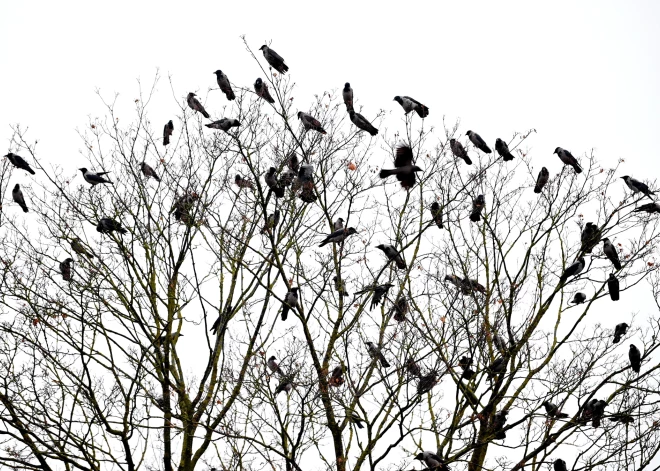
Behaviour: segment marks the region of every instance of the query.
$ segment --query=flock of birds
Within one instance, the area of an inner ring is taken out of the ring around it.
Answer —
[[[313,179],[314,171],[310,164],[301,165],[294,152],[285,160],[286,167],[278,177],[278,168],[270,167],[264,177],[265,183],[276,198],[284,197],[286,188],[291,187],[305,203],[317,200]],[[584,227],[581,236],[581,250],[577,259],[565,269],[559,279],[562,284],[579,275],[586,266],[584,255],[590,253],[602,240],[604,253],[618,272],[622,267],[616,248],[608,238],[602,238],[601,228],[589,221]],[[423,170],[415,164],[412,148],[404,144],[396,147],[394,169],[381,169],[380,176],[383,180],[394,175],[404,189],[410,189],[416,182],[415,173]],[[599,427],[608,403],[602,400],[592,399],[582,406],[577,422],[585,426],[590,421],[593,427]],[[357,127],[373,136],[378,135],[378,129],[353,109],[353,92],[350,83],[346,83],[341,93],[351,120]],[[405,363],[407,374],[418,379],[417,391],[420,395],[430,391],[438,382],[436,371],[424,375],[413,358],[408,358]],[[651,198],[652,202],[635,208],[635,212],[660,213],[660,203],[653,201],[653,193],[645,183],[625,175],[623,181],[634,194],[640,193]],[[503,339],[496,333],[493,340],[501,355],[485,368],[491,381],[506,372],[509,351]],[[171,211],[177,220],[188,224],[193,221],[192,212],[198,195],[191,193],[178,197]],[[486,288],[477,281],[451,274],[444,278],[464,295],[486,294]],[[345,228],[343,219],[339,218],[334,223],[333,231],[321,241],[319,248],[330,244],[342,244],[351,235],[358,232],[352,227]],[[356,297],[363,294],[371,295],[371,308],[384,304],[388,291],[395,285],[387,283],[371,285],[355,293]],[[294,388],[293,377],[283,372],[274,355],[266,361],[271,372],[283,378],[274,393],[289,392]],[[406,114],[414,112],[424,119],[429,115],[429,108],[411,97],[398,95],[393,99],[400,104]],[[265,44],[260,49],[269,65],[282,75],[289,70],[283,58]],[[408,268],[401,253],[393,245],[381,244],[375,247],[384,253],[388,264],[392,262],[402,271]],[[291,287],[283,297],[281,319],[286,322],[289,311],[299,307],[299,287]],[[444,460],[434,452],[426,451],[416,455],[415,460],[423,461],[429,469],[444,470],[448,469]],[[491,425],[494,439],[504,439],[506,435],[504,431],[508,410],[501,410],[493,415]],[[100,184],[114,184],[105,176],[110,172],[93,172],[85,168],[80,168],[85,181],[93,187]],[[301,111],[296,114],[306,130],[327,134],[320,121],[309,114]],[[106,216],[98,222],[97,231],[104,234],[115,232],[124,235],[127,231],[115,220]],[[220,69],[214,72],[219,87],[228,100],[235,100],[235,95],[228,77]],[[389,313],[399,322],[404,320],[409,308],[407,298],[401,297],[394,302]],[[577,160],[568,150],[558,147],[553,151],[565,165],[570,165],[578,175],[582,170]],[[450,147],[452,154],[470,166],[473,162],[462,143],[452,137]],[[372,342],[366,342],[368,354],[384,368],[391,366],[380,348]],[[241,126],[237,119],[223,118],[205,125],[209,128],[229,132],[231,128]],[[471,222],[479,222],[486,203],[484,195],[479,195],[472,201]],[[259,77],[253,85],[256,95],[271,104],[275,103],[265,82]],[[472,368],[472,358],[464,356],[457,362],[462,370],[461,379],[470,380],[477,374]],[[545,400],[542,404],[550,419],[561,419],[570,417],[560,407]],[[487,154],[493,152],[480,135],[470,130],[466,134],[474,147]],[[630,366],[636,373],[640,372],[642,357],[640,350],[631,343],[629,350]],[[328,381],[329,386],[338,387],[344,383],[345,367],[341,365],[334,368]],[[9,152],[5,157],[16,167],[35,175],[34,171],[24,158]],[[506,142],[499,138],[495,141],[495,149],[505,162],[515,159]],[[192,92],[187,95],[188,106],[210,120],[210,115]],[[608,281],[609,295],[613,301],[619,300],[619,282],[614,273],[610,273]],[[261,234],[271,233],[279,223],[280,211],[268,215]],[[90,258],[95,256],[77,237],[71,240],[72,251]],[[443,229],[443,218],[441,206],[435,201],[430,208],[432,222]],[[536,181],[534,192],[540,194],[549,179],[549,171],[543,166]],[[71,281],[73,258],[68,258],[60,263],[60,271],[64,281]],[[12,199],[27,213],[28,207],[18,182],[12,192]],[[609,416],[611,422],[632,423],[634,418],[624,411]],[[143,161],[139,167],[146,178],[161,180],[153,168]],[[613,343],[618,343],[628,330],[628,324],[621,323],[615,326]],[[236,174],[235,183],[239,188],[254,189],[253,181]],[[171,119],[163,129],[163,145],[167,146],[174,131]],[[344,282],[335,275],[334,287],[340,296],[349,296]],[[348,420],[363,429],[362,419],[352,411]],[[576,304],[585,303],[587,296],[579,291],[571,301]],[[554,462],[554,471],[566,471],[566,463],[560,459]],[[216,333],[218,327],[216,322],[212,328]]]

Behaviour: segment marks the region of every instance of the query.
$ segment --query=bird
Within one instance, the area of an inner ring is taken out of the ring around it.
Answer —
[[[413,152],[411,147],[403,144],[401,144],[396,148],[395,155],[395,159],[394,163],[395,169],[381,169],[379,175],[382,180],[392,175],[396,175],[396,178],[404,189],[410,189],[415,184],[416,180],[415,172],[419,172],[423,171],[421,168],[413,164]]]
[[[420,367],[417,364],[412,358],[407,358],[405,365],[407,373],[411,376],[422,378],[420,377],[422,376]]]
[[[299,160],[297,155],[295,152],[292,152],[287,156],[286,160],[286,164],[288,168],[297,173],[299,172],[300,166]]]
[[[430,209],[433,220],[437,226],[441,229],[443,228],[443,216],[442,209],[437,201],[434,201],[431,205]]]
[[[622,268],[616,248],[610,241],[608,238],[603,238],[603,251],[607,258],[611,261],[614,266],[616,270],[620,270]]]
[[[493,431],[495,434],[495,439],[502,439],[506,438],[506,434],[503,430],[507,419],[508,412],[505,408],[493,415],[492,424]]]
[[[22,169],[28,172],[33,175],[35,174],[34,170],[30,166],[23,158],[16,154],[9,152],[5,157],[17,168]]]
[[[608,288],[611,300],[614,301],[618,301],[620,298],[620,294],[619,281],[613,273],[609,275],[607,285],[608,283]]]
[[[553,418],[557,419],[568,418],[569,415],[560,411],[558,406],[548,401],[544,401],[542,404],[544,407],[547,415]]]
[[[514,157],[511,153],[506,142],[499,138],[496,138],[495,148],[498,153],[503,159],[505,161],[510,161],[514,159]]]
[[[613,342],[613,343],[617,343],[620,341],[621,337],[625,335],[626,334],[629,327],[630,326],[626,323],[620,323],[615,326],[615,328]]]
[[[508,349],[506,343],[500,334],[496,332],[494,332],[493,336],[492,334],[493,343],[499,352],[504,355],[508,352]]]
[[[558,146],[553,153],[557,154],[560,159],[565,165],[569,165],[573,167],[576,173],[581,173],[582,169],[578,163],[577,159],[568,151]]]
[[[371,136],[375,136],[378,134],[379,130],[372,125],[370,121],[369,121],[361,114],[351,110],[349,114],[351,120],[355,126],[362,130],[368,132]]]
[[[235,183],[239,188],[243,188],[254,189],[254,184],[248,179],[243,177],[239,174],[238,173],[235,177]]]
[[[416,455],[415,460],[423,461],[429,470],[442,471],[448,470],[448,468],[445,464],[443,460],[436,453],[425,451]]]
[[[362,424],[363,421],[354,411],[348,418],[349,421],[354,424],[360,429],[365,428]]]
[[[395,96],[394,100],[402,106],[406,115],[412,111],[414,111],[422,118],[428,117],[429,112],[429,108],[412,98],[407,96]]]
[[[272,233],[279,223],[280,217],[280,211],[275,209],[275,212],[267,216],[265,226],[261,229],[261,234]]]
[[[485,153],[492,153],[492,151],[481,137],[480,135],[470,130],[468,130],[466,134],[469,138],[473,145]]]
[[[547,168],[546,167],[542,167],[541,171],[539,172],[534,190],[535,193],[541,193],[541,192],[543,188],[547,183],[549,178],[549,172]]]
[[[24,196],[20,188],[20,184],[16,184],[12,191],[12,197],[13,201],[19,205],[22,209],[24,213],[28,213],[28,208],[25,201]]]
[[[387,284],[373,286],[373,285],[355,293],[356,296],[368,292],[373,293],[371,300],[370,310],[371,310],[380,303],[384,298],[388,292],[394,285],[390,283],[385,283]]]
[[[220,312],[218,317],[211,326],[210,331],[215,335],[222,335],[226,330],[228,322],[231,318],[232,314],[232,308],[230,304],[227,304],[224,310]]]
[[[460,378],[462,381],[462,379],[466,379],[468,381],[472,379],[475,376],[476,372],[470,368],[468,367],[464,369],[462,374]]]
[[[120,223],[111,218],[101,218],[96,227],[97,232],[107,234],[116,231],[123,235],[127,233],[127,230],[123,228]]]
[[[343,243],[347,237],[353,234],[357,234],[356,228],[350,227],[346,229],[342,229],[335,231],[328,235],[326,237],[319,245],[320,248],[330,243]]]
[[[278,386],[275,391],[275,396],[279,395],[279,393],[283,392],[290,393],[293,388],[293,384],[290,378],[284,377]]]
[[[278,364],[275,356],[270,356],[267,361],[267,365],[271,372],[273,373],[277,373],[281,375],[283,375],[283,373]]]
[[[59,264],[60,272],[62,276],[65,281],[70,282],[72,278],[72,267],[71,265],[73,261],[71,257],[67,258]]]
[[[160,179],[153,168],[143,161],[140,166],[140,168],[145,177],[149,178],[150,177],[154,178],[156,181],[160,182]]]
[[[463,279],[458,276],[454,274],[449,274],[445,276],[444,281],[448,281],[449,282],[458,288],[462,288],[463,286],[462,287]]]
[[[112,184],[114,183],[102,176],[111,172],[100,172],[94,173],[83,167],[79,169],[82,173],[85,180],[93,186],[100,184]]]
[[[463,356],[459,359],[458,363],[459,367],[464,370],[468,368],[473,363],[473,359],[471,357]]]
[[[298,119],[301,120],[304,127],[306,131],[310,130],[314,130],[322,134],[327,134],[326,129],[325,131],[320,122],[309,114],[299,111],[297,114]]]
[[[553,470],[556,471],[567,471],[566,463],[563,459],[558,459],[554,461],[553,466]]]
[[[254,88],[257,95],[259,97],[271,104],[275,104],[275,101],[270,94],[268,89],[268,85],[263,82],[261,78],[257,78],[254,84]]]
[[[172,120],[169,120],[167,124],[164,126],[163,133],[163,145],[166,146],[170,144],[170,137],[172,136],[174,128]]]
[[[196,97],[196,93],[190,92],[187,96],[187,102],[190,108],[202,114],[205,118],[209,119],[210,117],[209,113],[205,109],[198,99]]]
[[[331,374],[330,378],[328,382],[331,387],[337,387],[341,386],[344,382],[343,374],[345,369],[340,365],[334,368]]]
[[[338,292],[339,296],[345,296],[343,297],[349,296],[349,294],[346,290],[345,282],[336,276],[333,278],[335,290]]]
[[[639,373],[641,366],[641,353],[639,349],[632,343],[629,348],[629,358],[631,365],[631,367],[635,373]]]
[[[467,165],[472,165],[472,161],[469,156],[467,152],[461,143],[453,137],[450,141],[450,148],[454,156],[463,159]]]
[[[296,177],[297,173],[287,168],[283,170],[279,177],[277,181],[278,186],[283,189],[291,185]]]
[[[470,216],[470,220],[473,222],[478,222],[481,218],[481,213],[485,206],[485,195],[478,195],[477,198],[473,199],[472,204],[472,210]]]
[[[369,355],[374,359],[378,360],[382,367],[386,368],[390,367],[390,365],[379,348],[378,348],[371,342],[366,342],[367,347]]]
[[[581,292],[576,292],[573,299],[571,302],[574,304],[581,304],[585,302],[586,300],[586,294],[585,294]]]
[[[626,424],[630,424],[634,422],[634,420],[633,416],[627,413],[624,413],[620,412],[618,413],[612,414],[609,420],[613,422],[620,422]]]
[[[599,427],[601,423],[601,420],[604,414],[606,406],[608,405],[606,401],[602,400],[593,400],[591,405],[592,421],[592,426],[595,428]]]
[[[284,195],[284,188],[280,187],[276,175],[276,167],[270,167],[264,178],[266,184],[273,192],[277,198],[282,198]]]
[[[185,224],[189,224],[193,223],[193,212],[195,201],[199,199],[199,196],[195,193],[186,193],[176,199],[170,211],[174,216],[176,220],[184,223]]]
[[[394,320],[398,322],[403,322],[407,313],[409,309],[409,305],[406,297],[401,295],[396,301],[388,313],[388,315],[393,315]]]
[[[505,357],[498,357],[486,368],[488,375],[489,379],[491,379],[495,376],[500,374],[506,371],[507,361]]]
[[[344,228],[344,219],[340,217],[333,223],[333,230],[336,231],[337,231]]]
[[[221,70],[217,70],[213,73],[216,75],[217,82],[220,89],[226,96],[229,101],[235,100],[235,96],[228,78]]]
[[[560,281],[565,281],[572,276],[576,276],[584,269],[585,265],[585,261],[583,257],[579,257],[577,260],[567,267],[560,277]]]
[[[353,111],[353,90],[350,85],[350,83],[346,82],[342,92],[343,99],[346,106],[347,112]]]
[[[90,252],[87,251],[78,238],[73,238],[70,243],[72,250],[81,255],[84,255],[91,259],[92,258],[94,258],[94,254]]]
[[[233,127],[239,127],[240,123],[237,119],[223,118],[213,122],[209,124],[205,124],[206,127],[214,129],[221,130],[227,132]]]
[[[633,212],[645,212],[649,214],[660,213],[660,203],[656,202],[652,202],[654,203],[648,203],[640,206],[636,208]]]
[[[585,225],[581,234],[581,251],[587,253],[591,253],[594,247],[597,245],[601,238],[601,232],[596,224],[588,221]]]
[[[293,287],[285,294],[284,301],[282,305],[282,310],[281,317],[282,321],[287,321],[288,311],[291,309],[295,309],[298,305],[298,301],[299,297],[298,295],[299,287]]]
[[[302,187],[302,191],[299,196],[301,200],[307,203],[311,203],[317,200],[318,198],[315,192],[315,187],[313,179],[314,175],[314,170],[312,165],[307,164],[301,166],[296,180],[294,181],[292,189]]]
[[[417,394],[420,395],[430,392],[437,382],[437,375],[434,371],[420,377],[417,386]]]
[[[651,199],[653,199],[651,195],[655,194],[655,192],[651,191],[646,184],[626,175],[626,176],[621,177],[629,188],[634,194],[640,192]]]
[[[271,67],[278,71],[279,73],[284,74],[289,70],[288,66],[284,63],[284,59],[272,49],[266,45],[260,47],[264,57]]]
[[[401,254],[396,250],[394,246],[387,244],[380,244],[375,247],[384,252],[388,259],[388,263],[394,261],[396,265],[399,269],[406,269],[407,266]]]

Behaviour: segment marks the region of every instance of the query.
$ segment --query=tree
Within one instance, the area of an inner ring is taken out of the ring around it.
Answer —
[[[633,321],[634,297],[649,281],[657,300],[658,284],[653,256],[659,239],[655,216],[633,211],[641,198],[625,195],[616,169],[605,170],[592,154],[580,156],[581,175],[569,167],[554,175],[539,195],[533,192],[539,165],[523,146],[534,130],[506,139],[515,159],[509,162],[469,147],[458,124],[438,132],[413,112],[403,118],[396,109],[392,136],[381,126],[386,113],[354,107],[382,128],[376,139],[352,125],[338,89],[316,97],[308,111],[294,108],[292,78],[272,71],[253,55],[276,103],[270,106],[249,87],[233,86],[237,98],[229,104],[216,88],[201,101],[213,120],[229,116],[241,124],[226,132],[206,128],[203,116],[189,108],[182,93],[170,146],[163,146],[160,129],[172,116],[150,121],[147,107],[157,96],[158,80],[135,101],[135,120],[124,125],[112,100],[103,119],[92,119],[81,137],[89,170],[108,171],[112,185],[89,186],[70,166],[48,168],[22,128],[15,127],[14,152],[30,157],[39,173],[25,189],[33,220],[3,205],[0,364],[0,418],[3,447],[0,464],[13,469],[231,469],[374,469],[411,467],[420,451],[433,451],[452,469],[545,469],[558,457],[587,469],[647,466],[657,452],[657,366],[649,363],[659,343],[656,318]],[[625,354],[626,342],[612,344],[613,325],[598,325],[596,310],[623,307],[617,317],[632,326],[623,339],[634,336],[642,354],[642,373],[634,375]],[[421,171],[409,191],[391,177],[381,181],[377,169],[389,167],[401,143],[410,148]],[[606,236],[615,243],[624,267],[615,272],[598,241]],[[340,219],[358,233],[318,248]],[[462,138],[474,163],[471,167],[453,156],[448,141]],[[302,110],[319,120],[327,134],[304,129],[296,116]],[[619,279],[622,302],[610,306],[607,280],[611,272]],[[592,251],[580,241],[586,221],[598,225]],[[128,232],[96,232],[101,218],[112,218]],[[391,244],[406,264],[401,269],[375,246]],[[564,281],[559,276],[581,255],[587,267]],[[311,181],[291,170],[293,157],[314,170]],[[58,264],[72,257],[72,281],[64,281]],[[274,166],[277,181],[271,189],[263,177]],[[142,161],[154,168],[158,180],[141,173]],[[584,304],[569,303],[577,290],[587,294]],[[2,182],[18,178],[5,164]],[[75,239],[89,256],[71,249]],[[286,295],[298,286],[298,303]],[[545,400],[561,412],[545,412]],[[283,305],[288,302],[289,316],[282,320]]]

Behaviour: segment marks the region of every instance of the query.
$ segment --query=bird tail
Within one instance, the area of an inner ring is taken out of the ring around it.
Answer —
[[[202,113],[205,118],[210,119],[210,115],[209,114],[206,110],[202,110]]]
[[[376,128],[372,126],[368,131],[371,136],[375,136],[378,135],[379,130]]]
[[[493,152],[492,151],[488,146],[485,146],[483,150],[484,152],[489,154]]]
[[[556,416],[556,418],[560,419],[564,418],[568,418],[569,416],[568,414],[564,413],[557,413]]]
[[[28,208],[26,204],[22,204],[20,205],[24,213],[27,213],[28,212]]]
[[[636,365],[632,365],[632,368],[635,373],[639,373],[641,368],[641,365],[639,364],[634,364]]]
[[[31,168],[28,168],[26,169],[30,174],[35,175],[35,171]]]
[[[273,190],[277,198],[281,198],[284,197],[284,188],[280,187],[275,187]]]
[[[620,336],[615,336],[613,340],[613,343],[619,343],[620,340]]]
[[[477,211],[475,211],[470,214],[470,220],[473,222],[478,222],[481,218],[481,213]]]
[[[398,260],[396,260],[396,264],[399,269],[406,269],[407,267],[407,266],[404,260],[400,259]]]
[[[467,165],[472,165],[472,161],[469,156],[465,155],[464,157],[464,161],[465,161]]]
[[[426,118],[429,114],[429,108],[425,106],[421,105],[420,107],[416,108],[416,111],[418,115],[422,118]]]
[[[573,164],[573,167],[576,173],[578,174],[582,172],[582,169],[577,162]]]
[[[390,176],[395,174],[394,171],[395,170],[382,169],[379,175],[381,179],[384,179]]]
[[[509,161],[514,160],[514,156],[509,152],[508,152],[504,155],[503,160],[505,161]]]
[[[538,194],[541,193],[542,190],[541,189],[537,184],[534,189],[534,193]]]
[[[169,145],[170,142],[169,137],[170,136],[164,136],[163,141],[163,145],[165,146]]]
[[[234,100],[235,100],[235,95],[233,91],[234,90],[229,90],[226,94],[227,99],[231,101]]]
[[[284,304],[282,309],[281,318],[282,321],[286,321],[288,316],[289,306],[286,304]]]
[[[360,421],[354,421],[354,422],[359,429],[363,429],[364,427],[361,423]]]
[[[385,368],[389,368],[391,366],[389,362],[383,357],[381,359],[381,365]]]
[[[318,130],[317,131],[322,134],[327,134],[327,132],[323,129],[325,128],[320,127],[316,129]]]
[[[323,247],[329,243],[330,242],[326,239],[322,241],[319,245],[319,247]]]
[[[622,266],[619,260],[614,260],[614,262],[613,263],[616,269],[616,270],[620,270],[622,267]]]

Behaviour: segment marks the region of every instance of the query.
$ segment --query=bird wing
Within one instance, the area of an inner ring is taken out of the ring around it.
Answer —
[[[276,52],[273,49],[269,48],[268,49],[268,54],[271,60],[283,63],[284,61],[284,59]]]
[[[406,145],[402,145],[397,147],[396,151],[395,162],[394,161],[395,167],[399,168],[412,165],[413,159],[413,155],[412,148]],[[415,173],[411,172],[413,176],[413,182],[414,180],[414,174]]]
[[[403,98],[408,100],[414,104],[421,107],[421,106],[425,106],[421,104],[421,103],[414,99],[408,96],[403,96]]]

